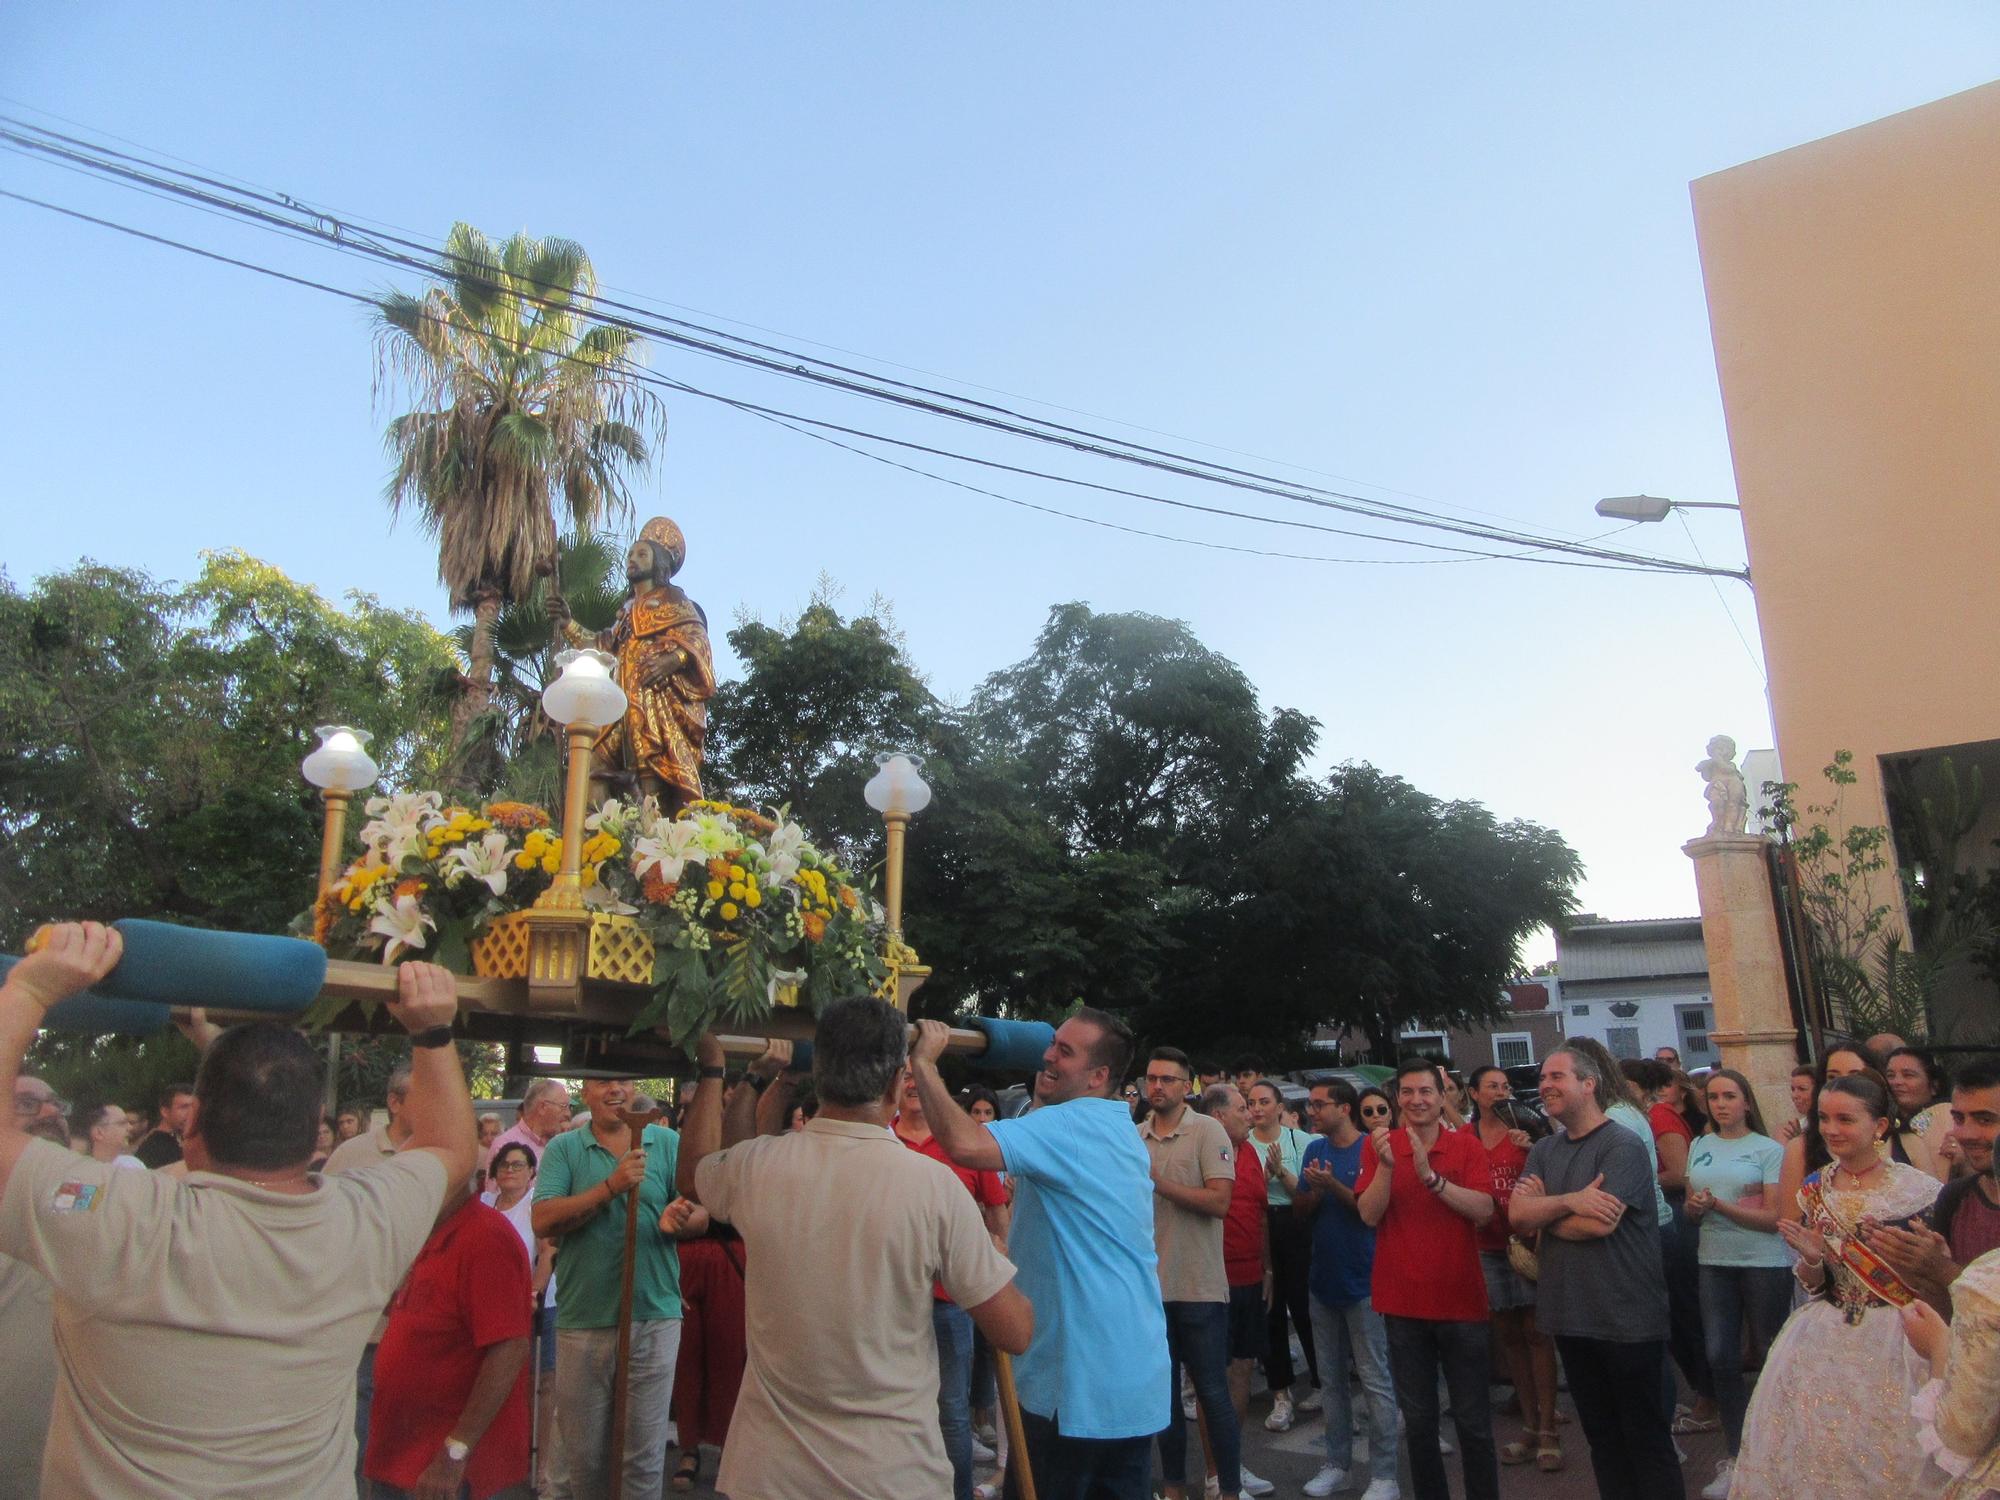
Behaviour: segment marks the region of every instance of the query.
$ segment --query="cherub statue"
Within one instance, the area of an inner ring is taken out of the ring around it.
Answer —
[[[1705,797],[1710,809],[1708,835],[1745,833],[1748,813],[1748,795],[1745,781],[1735,762],[1737,748],[1733,738],[1719,734],[1707,742],[1707,757],[1694,768],[1706,781]]]

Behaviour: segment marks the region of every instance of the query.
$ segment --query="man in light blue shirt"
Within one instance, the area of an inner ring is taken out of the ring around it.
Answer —
[[[1035,1110],[1019,1119],[979,1124],[958,1107],[936,1070],[951,1033],[941,1022],[920,1022],[910,1059],[926,1118],[944,1151],[962,1167],[1010,1172],[1017,1190],[1008,1252],[1018,1266],[1017,1285],[1036,1307],[1035,1338],[1015,1368],[1030,1465],[1040,1500],[1146,1500],[1151,1488],[1151,1437],[1167,1426],[1172,1395],[1153,1235],[1153,1188],[1150,1163],[1117,1092],[1130,1065],[1133,1037],[1121,1021],[1104,1012],[1084,1007],[1059,1026],[1034,1081]]]

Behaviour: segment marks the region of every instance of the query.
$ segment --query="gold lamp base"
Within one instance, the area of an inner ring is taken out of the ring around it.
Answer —
[[[653,983],[654,944],[633,917],[568,909],[533,908],[496,918],[470,946],[474,973],[484,978],[527,980],[532,1012],[567,1013],[572,1011],[584,983],[650,989]]]

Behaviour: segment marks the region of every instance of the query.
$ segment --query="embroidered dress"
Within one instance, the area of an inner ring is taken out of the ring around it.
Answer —
[[[1928,1381],[1913,1399],[1912,1413],[1919,1423],[1918,1444],[1941,1472],[1951,1478],[1944,1494],[1951,1500],[1975,1500],[2000,1494],[2000,1250],[1984,1254],[1967,1267],[1951,1288],[1953,1311],[1946,1376]]]
[[[1928,1465],[1914,1424],[1891,1417],[1909,1410],[1921,1370],[1907,1353],[1896,1306],[1909,1300],[1908,1290],[1858,1242],[1855,1232],[1864,1216],[1885,1224],[1902,1224],[1929,1207],[1940,1187],[1936,1179],[1916,1168],[1890,1162],[1879,1185],[1865,1189],[1839,1188],[1832,1166],[1808,1177],[1798,1196],[1805,1222],[1828,1240],[1825,1291],[1793,1312],[1770,1349],[1748,1411],[1729,1500],[1924,1500],[1942,1494],[1945,1476]]]

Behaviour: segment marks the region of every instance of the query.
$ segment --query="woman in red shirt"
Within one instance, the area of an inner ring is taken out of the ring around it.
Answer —
[[[1676,1411],[1672,1429],[1678,1434],[1716,1430],[1720,1424],[1720,1411],[1708,1362],[1699,1301],[1698,1227],[1685,1213],[1688,1159],[1694,1135],[1676,1104],[1680,1093],[1670,1066],[1652,1059],[1622,1060],[1620,1067],[1650,1103],[1648,1114],[1659,1158],[1658,1178],[1672,1214],[1671,1224],[1662,1229],[1661,1249],[1670,1310],[1669,1351],[1695,1397],[1693,1408]]]
[[[1517,1393],[1524,1429],[1522,1439],[1499,1447],[1500,1463],[1515,1466],[1533,1458],[1542,1470],[1552,1472],[1562,1468],[1563,1456],[1557,1431],[1557,1372],[1554,1342],[1534,1329],[1535,1285],[1515,1271],[1509,1261],[1507,1209],[1515,1183],[1525,1167],[1531,1136],[1516,1126],[1504,1107],[1513,1097],[1505,1070],[1491,1064],[1474,1070],[1467,1080],[1468,1101],[1474,1115],[1465,1128],[1477,1136],[1491,1159],[1496,1214],[1478,1232],[1480,1259],[1487,1286],[1494,1344]]]

